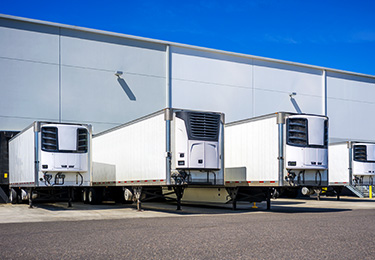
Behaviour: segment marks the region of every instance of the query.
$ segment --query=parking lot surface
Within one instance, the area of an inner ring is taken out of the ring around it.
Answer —
[[[121,204],[105,203],[101,205],[89,205],[77,202],[71,208],[67,207],[67,203],[62,202],[54,203],[37,203],[30,209],[27,204],[0,204],[0,223],[46,222],[61,221],[100,220],[109,219],[147,218],[164,217],[174,217],[219,214],[252,214],[259,213],[263,214],[275,212],[330,212],[359,209],[375,209],[375,200],[354,198],[352,197],[342,197],[339,202],[334,198],[323,198],[319,201],[313,198],[301,199],[280,199],[272,200],[271,212],[266,211],[266,207],[265,203],[257,203],[255,209],[253,204],[245,203],[238,203],[238,210],[234,211],[231,208],[231,204],[217,204],[201,205],[183,204],[181,211],[177,211],[175,203],[143,203],[141,212],[137,211],[135,205],[127,204]]]
[[[344,198],[340,201],[325,197],[320,201],[310,199],[279,199],[272,202],[272,211],[265,211],[265,204],[257,204],[258,208],[254,209],[248,204],[240,204],[238,211],[232,211],[229,204],[225,207],[183,205],[183,211],[175,211],[176,205],[163,203],[144,203],[144,210],[138,213],[132,205],[113,205],[109,204],[92,206],[77,203],[68,209],[66,203],[44,204],[37,204],[35,208],[29,210],[27,205],[0,205],[2,240],[0,247],[0,259],[28,258],[33,259],[145,259],[316,259],[374,259],[375,253],[373,238],[375,231],[375,200]]]

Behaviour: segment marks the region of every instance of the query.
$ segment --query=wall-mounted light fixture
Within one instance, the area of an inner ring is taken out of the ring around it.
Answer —
[[[302,112],[299,106],[298,106],[297,102],[294,98],[295,95],[296,97],[297,93],[295,92],[293,92],[289,94],[290,98],[290,100],[291,102],[298,114],[302,114]]]
[[[119,77],[124,73],[121,71],[116,71],[115,75],[118,77]]]

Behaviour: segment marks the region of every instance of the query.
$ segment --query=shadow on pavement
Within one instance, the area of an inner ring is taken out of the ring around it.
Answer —
[[[269,212],[276,213],[326,213],[341,212],[352,211],[352,209],[332,208],[326,208],[306,207],[287,207],[271,206],[271,211]]]
[[[78,202],[80,203],[72,203],[72,207],[68,207],[68,204],[64,202],[60,202],[56,203],[34,203],[32,207],[39,208],[51,211],[64,211],[79,210],[84,211],[99,210],[103,210],[120,209],[125,207],[129,205],[124,204],[106,203],[98,205],[89,205],[85,204]]]
[[[181,212],[176,210],[177,204],[170,202],[150,202],[142,203],[142,211],[152,211],[177,215],[187,215],[210,214],[214,215],[225,214],[233,214],[259,212],[282,213],[323,213],[336,212],[353,211],[349,208],[319,207],[319,203],[314,205],[308,206],[308,202],[304,199],[286,200],[272,200],[271,205],[271,210],[267,212],[265,202],[256,204],[258,208],[252,208],[253,204],[247,203],[237,203],[237,210],[232,210],[232,204],[199,204],[183,203]],[[34,207],[52,211],[93,211],[131,209],[136,211],[136,205],[132,204],[106,203],[98,205],[90,205],[79,202],[73,203],[73,207],[69,208],[66,202],[59,202],[57,203],[35,203]],[[347,202],[369,202],[369,200],[363,199],[342,198],[340,201]],[[335,198],[324,198],[322,201],[326,200],[334,202]],[[310,201],[315,199],[306,199]]]
[[[143,205],[144,210],[151,210],[159,212],[169,213],[181,215],[188,215],[209,214],[214,215],[225,214],[229,214],[248,213],[252,212],[265,211],[266,209],[265,205],[261,204],[257,204],[258,208],[252,208],[252,204],[238,204],[236,210],[232,210],[232,204],[226,204],[221,205],[209,204],[207,205],[199,204],[183,203],[180,211],[176,210],[177,205],[172,203],[148,203],[145,205]]]
[[[273,204],[274,205],[293,205],[306,204],[306,202],[302,201],[298,201],[297,199],[293,201],[289,201],[279,200],[275,199],[277,200],[272,200],[271,203],[271,208]]]

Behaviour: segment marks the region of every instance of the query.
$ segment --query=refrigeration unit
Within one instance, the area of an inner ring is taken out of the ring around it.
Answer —
[[[91,192],[88,198],[94,194],[103,194],[106,187],[122,187],[125,199],[130,200],[135,197],[140,198],[140,193],[152,187],[168,187],[174,191],[179,199],[182,197],[183,189],[186,185],[205,186],[224,185],[223,161],[223,131],[224,115],[220,113],[185,110],[181,109],[165,109],[95,135],[93,139],[93,175]]]
[[[349,141],[347,142],[330,144],[329,149],[329,155],[330,159],[329,164],[329,186],[338,188],[350,185],[357,186],[367,186],[374,185],[375,169],[375,143],[354,141]]]
[[[292,189],[298,187],[304,187],[310,192],[317,190],[328,184],[328,120],[326,116],[280,112],[273,114],[257,117],[227,124],[225,128],[226,135],[225,142],[225,187],[236,187],[240,186],[255,187],[272,187],[277,189],[284,188]]]
[[[90,185],[91,164],[91,139],[92,131],[90,125],[82,124],[56,123],[50,122],[35,122],[19,133],[9,141],[9,171],[10,199],[12,203],[16,203],[21,200],[29,199],[30,205],[33,198],[37,197],[51,196],[56,192],[68,191],[69,196],[73,187],[81,187]]]

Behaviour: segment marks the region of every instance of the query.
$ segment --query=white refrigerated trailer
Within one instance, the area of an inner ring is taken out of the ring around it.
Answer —
[[[141,194],[154,193],[162,194],[161,187],[167,187],[175,193],[177,198],[177,206],[179,210],[184,189],[187,185],[192,186],[204,187],[224,184],[223,132],[224,120],[224,115],[220,113],[196,111],[177,109],[165,109],[93,136],[93,173],[92,186],[85,197],[91,202],[99,202],[106,192],[111,190],[117,192],[120,188],[126,201],[136,198],[139,209],[140,205]]]
[[[91,138],[92,132],[91,125],[47,122],[38,122],[32,124],[15,136],[9,142],[9,173],[10,201],[15,204],[20,200],[28,199],[31,207],[33,197],[45,198],[64,192],[69,195],[69,206],[71,206],[72,192],[72,188],[77,187],[90,186],[91,162]]]
[[[194,202],[216,202],[227,203],[231,201],[235,210],[237,201],[242,200],[252,202],[267,201],[267,209],[270,209],[270,195],[274,196],[282,190],[296,190],[302,188],[308,193],[320,192],[321,187],[328,185],[328,118],[324,116],[281,112],[225,124],[225,183],[224,187],[208,189],[199,193],[191,189],[187,190],[183,200]]]
[[[227,124],[225,128],[226,133],[225,148],[226,185],[262,186],[279,187],[299,187],[303,186],[316,188],[327,185],[328,181],[328,175],[327,171],[328,165],[328,118],[325,116],[279,112],[274,114],[239,121]]]
[[[343,187],[350,185],[359,186],[370,186],[374,185],[375,169],[375,143],[369,142],[349,141],[329,145],[329,186],[334,188],[338,196]]]

